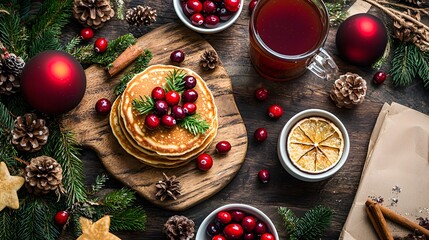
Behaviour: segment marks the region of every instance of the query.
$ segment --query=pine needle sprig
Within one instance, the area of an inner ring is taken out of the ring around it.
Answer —
[[[208,130],[210,126],[207,121],[201,118],[198,114],[193,114],[195,115],[186,116],[185,118],[178,122],[178,125],[182,127],[183,127],[194,135],[203,134]]]
[[[90,194],[94,195],[95,194],[99,192],[105,185],[105,184],[109,178],[108,177],[106,174],[102,174],[97,176],[95,182],[91,187]]]
[[[166,84],[167,82],[166,89],[168,91],[175,91],[179,93],[183,91],[185,87],[184,86],[184,80],[183,80],[186,75],[186,73],[185,73],[181,70],[174,69],[173,72],[169,72],[166,78]]]
[[[72,53],[74,49],[76,49],[77,46],[81,43],[82,39],[81,37],[77,36],[76,36],[72,38],[66,45],[63,50],[64,51],[70,54]]]
[[[423,80],[424,88],[429,89],[429,53],[418,51],[419,53],[419,61],[418,76]]]
[[[111,225],[110,230],[113,231],[144,231],[146,226],[147,218],[147,216],[145,212],[142,207],[136,206],[135,207],[124,210],[111,213]]]
[[[279,207],[278,212],[281,216],[283,220],[286,231],[289,233],[293,232],[296,227],[296,223],[297,219],[295,215],[291,209],[284,207]]]
[[[28,31],[26,27],[21,25],[21,19],[19,15],[14,11],[10,11],[10,14],[0,15],[0,34],[0,40],[8,50],[10,52],[12,52],[19,56],[25,60],[28,58],[27,51],[27,41],[29,37]]]
[[[139,115],[144,115],[154,110],[154,108],[155,102],[153,98],[149,96],[144,96],[144,99],[141,95],[140,98],[141,99],[134,99],[132,103],[133,109],[137,111]]]
[[[413,44],[401,43],[396,47],[393,53],[391,64],[390,74],[392,77],[393,84],[400,87],[404,87],[410,84],[414,79],[418,70],[418,49]]]
[[[0,128],[8,130],[12,130],[14,127],[14,119],[11,115],[7,107],[1,102],[0,103]]]
[[[5,209],[2,211],[0,211],[0,239],[15,239],[16,233],[16,227],[14,227],[13,222],[13,218],[9,209]]]
[[[347,12],[344,8],[346,4],[346,1],[342,1],[341,3],[339,2],[326,2],[325,4],[328,11],[328,13],[330,17],[330,24],[333,26],[337,26],[347,18]]]
[[[123,189],[116,190],[106,194],[102,200],[102,205],[106,208],[108,212],[122,211],[126,209],[131,206],[136,199],[135,193],[131,190],[127,188],[121,188]]]

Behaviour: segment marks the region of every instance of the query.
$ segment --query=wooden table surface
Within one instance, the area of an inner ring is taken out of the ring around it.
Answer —
[[[308,72],[298,79],[283,83],[270,82],[259,76],[252,67],[248,52],[248,31],[249,13],[247,7],[249,0],[244,0],[245,7],[237,22],[230,28],[220,33],[202,36],[216,49],[232,81],[234,97],[246,127],[249,141],[245,162],[234,179],[221,191],[209,199],[183,212],[175,212],[164,210],[151,204],[143,198],[138,198],[138,203],[142,205],[148,216],[147,229],[143,232],[120,232],[114,233],[123,239],[165,239],[161,228],[169,217],[176,214],[184,215],[194,220],[198,227],[205,216],[217,207],[230,203],[246,203],[261,209],[272,219],[279,231],[282,240],[286,238],[282,221],[277,212],[277,208],[281,206],[289,207],[299,215],[319,204],[332,208],[334,212],[333,220],[331,226],[321,239],[338,239],[357,190],[367,150],[369,139],[379,111],[384,103],[397,102],[429,115],[429,90],[424,90],[422,80],[417,80],[405,88],[395,88],[388,79],[384,85],[376,86],[370,81],[376,70],[369,68],[363,68],[348,64],[339,57],[335,47],[336,28],[331,28],[325,47],[332,55],[342,74],[350,71],[358,74],[368,81],[368,89],[365,102],[354,109],[338,109],[328,96],[333,82],[320,79]],[[303,182],[294,178],[285,171],[278,160],[276,149],[278,136],[283,126],[294,114],[309,108],[318,108],[332,112],[344,123],[350,136],[351,146],[348,160],[339,172],[329,179],[315,183]],[[147,5],[157,9],[158,15],[156,23],[148,27],[131,27],[124,21],[116,19],[110,21],[102,28],[95,32],[95,37],[104,37],[110,40],[130,32],[139,37],[166,23],[180,21],[176,15],[171,0],[155,0],[151,1],[135,0],[125,2],[126,8],[138,5]],[[84,149],[81,156],[84,161],[87,185],[93,184],[96,176],[106,171],[94,152]],[[280,104],[286,112],[279,120],[273,121],[268,118],[266,112],[269,105],[275,103]],[[258,102],[254,96],[254,90],[262,86],[270,90],[270,98],[265,102]],[[64,34],[64,40],[78,34],[82,27],[74,20],[67,28]],[[268,134],[267,140],[261,143],[254,141],[253,134],[258,127],[266,127]],[[258,171],[263,168],[268,169],[272,177],[268,184],[260,184],[257,178]],[[112,189],[122,188],[122,184],[112,176],[105,187]],[[386,64],[381,68],[387,71],[390,67]],[[371,14],[380,15],[377,11],[371,9]]]

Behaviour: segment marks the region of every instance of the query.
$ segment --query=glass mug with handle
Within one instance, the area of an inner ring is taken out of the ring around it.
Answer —
[[[337,74],[338,67],[329,55],[322,47],[326,40],[329,32],[329,18],[327,10],[322,0],[259,0],[253,11],[250,21],[249,27],[250,49],[250,57],[255,70],[262,76],[267,79],[277,81],[284,81],[296,78],[300,76],[308,69],[320,78],[329,78]]]

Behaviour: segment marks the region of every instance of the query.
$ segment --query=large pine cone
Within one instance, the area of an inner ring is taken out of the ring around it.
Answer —
[[[366,94],[367,86],[366,82],[363,78],[356,74],[349,72],[345,74],[340,76],[340,78],[336,80],[331,91],[330,95],[331,99],[335,102],[336,106],[340,108],[344,107],[347,108],[352,108],[353,106],[363,102]]]
[[[49,130],[46,124],[44,119],[38,119],[35,113],[27,113],[22,116],[18,116],[14,123],[14,128],[11,133],[12,133],[12,138],[11,142],[18,150],[30,152],[34,152],[40,150],[47,142],[49,134]]]
[[[114,15],[114,11],[110,4],[110,0],[74,0],[73,15],[79,22],[85,26],[91,27],[95,29],[102,27],[106,21],[110,20]]]
[[[138,5],[137,7],[131,8],[126,11],[126,21],[131,25],[136,25],[138,26],[143,25],[147,26],[155,22],[156,20],[157,15],[157,11],[154,9],[148,6],[144,6]]]
[[[19,57],[12,53],[7,53],[0,56],[0,94],[9,95],[17,92],[20,88],[20,81],[22,70],[25,65],[25,63],[23,59]]]
[[[61,188],[62,184],[62,169],[60,164],[54,159],[48,156],[38,156],[40,157],[33,158],[30,163],[25,169],[25,185],[29,192],[38,195],[46,194],[57,189]]]
[[[195,229],[195,225],[193,221],[184,216],[181,216],[175,215],[171,217],[170,217],[164,225],[164,229],[163,227],[164,232],[169,240],[189,240],[193,238]]]

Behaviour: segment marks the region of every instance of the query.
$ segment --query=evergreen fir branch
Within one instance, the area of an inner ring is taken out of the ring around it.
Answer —
[[[114,1],[116,5],[116,17],[120,20],[124,20],[125,11],[124,8],[124,0],[114,0]]]
[[[297,219],[295,215],[291,209],[284,207],[279,207],[278,212],[281,216],[283,220],[285,228],[289,235],[296,227],[296,223]]]
[[[0,103],[0,127],[8,130],[12,130],[14,127],[14,119],[11,115],[7,107],[1,102]]]
[[[155,102],[153,98],[149,96],[143,96],[146,98],[144,98],[141,96],[140,95],[140,99],[134,99],[132,103],[133,109],[137,111],[139,115],[144,115],[154,110],[154,108]]]
[[[101,174],[96,177],[96,181],[95,182],[91,187],[91,194],[95,194],[99,192],[105,185],[106,181],[109,179],[107,175],[105,174]]]
[[[106,209],[109,212],[122,211],[131,206],[136,199],[135,192],[127,188],[121,188],[123,189],[116,190],[106,194],[102,200],[102,204]]]
[[[2,211],[0,211],[0,239],[16,239],[16,230],[17,230],[13,223],[13,217],[10,210],[9,209],[5,209]]]
[[[141,207],[137,206],[133,206],[135,207],[132,207],[122,211],[114,212],[111,215],[111,221],[110,230],[113,231],[144,231],[146,226],[147,218],[145,211]]]
[[[167,77],[166,78],[167,85],[166,88],[167,91],[171,91],[172,90],[180,93],[181,92],[184,90],[184,80],[183,80],[186,75],[186,73],[185,73],[181,70],[174,69],[173,72],[168,73]]]
[[[183,127],[194,135],[203,134],[208,130],[210,126],[207,121],[203,119],[197,114],[193,115],[187,116],[178,123],[179,126]]]
[[[8,50],[9,52],[14,53],[19,56],[25,60],[27,59],[27,41],[29,37],[27,29],[21,25],[21,19],[19,15],[16,11],[10,11],[10,14],[6,14],[0,15],[0,40]]]
[[[120,80],[119,84],[115,87],[114,91],[115,95],[119,95],[123,93],[125,90],[128,83],[134,76],[136,74],[143,71],[144,70],[148,67],[149,63],[153,56],[150,50],[146,49],[142,55],[137,59],[135,64],[129,73],[125,74]]]
[[[71,54],[76,47],[81,43],[82,38],[78,36],[76,36],[72,38],[66,45],[64,49],[64,51],[70,54]]]
[[[330,23],[335,26],[338,25],[346,19],[348,15],[346,10],[344,9],[345,3],[345,1],[341,3],[337,2],[333,3],[327,2],[325,4],[328,11],[328,13],[330,17]]]
[[[425,88],[428,89],[429,89],[429,53],[424,52],[420,50],[418,50],[419,54],[419,60],[418,75],[422,80]]]
[[[417,47],[410,43],[400,43],[395,49],[392,57],[390,73],[394,86],[404,87],[408,85],[412,82],[416,75],[418,70],[418,65],[415,64],[418,62],[418,52]]]

